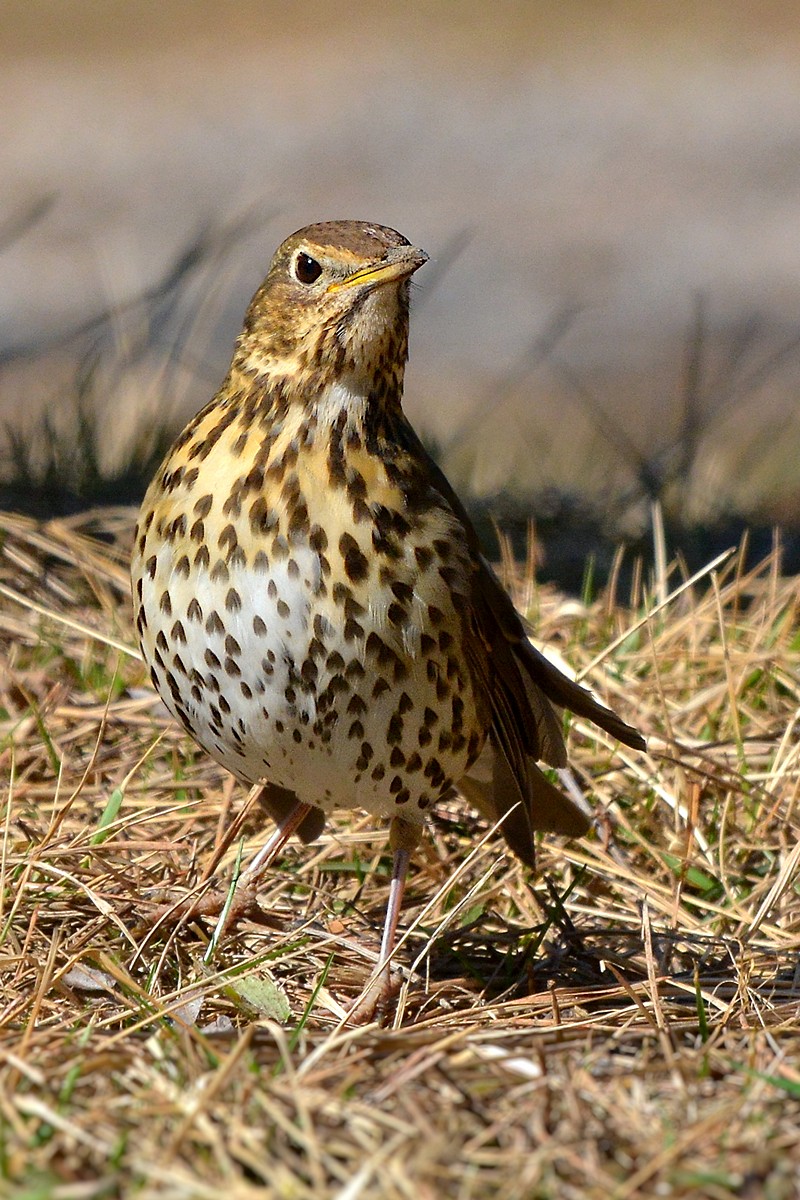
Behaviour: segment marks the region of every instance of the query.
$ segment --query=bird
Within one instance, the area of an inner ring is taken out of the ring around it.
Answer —
[[[228,373],[214,398],[193,417],[170,449],[146,492],[135,530],[131,569],[135,625],[143,657],[165,706],[203,749],[246,785],[258,785],[277,829],[248,869],[253,877],[271,863],[292,834],[314,841],[333,809],[359,809],[389,823],[392,874],[374,993],[385,995],[409,865],[429,813],[440,799],[460,794],[500,828],[509,848],[532,869],[536,830],[576,837],[590,829],[591,813],[579,794],[556,787],[539,764],[564,771],[568,763],[559,709],[570,709],[631,748],[645,749],[642,735],[559,670],[532,644],[527,627],[484,555],[464,506],[408,421],[401,404],[408,349],[411,279],[429,257],[394,229],[367,221],[337,220],[302,227],[279,246],[245,316]]]

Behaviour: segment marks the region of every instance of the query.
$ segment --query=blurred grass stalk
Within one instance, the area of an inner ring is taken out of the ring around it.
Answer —
[[[576,593],[586,586],[587,564],[597,586],[608,580],[620,540],[650,561],[652,505],[663,514],[665,543],[694,570],[752,526],[754,554],[767,554],[775,522],[785,527],[784,551],[789,568],[800,564],[800,487],[795,466],[800,453],[800,413],[792,395],[781,396],[781,369],[800,360],[800,335],[771,340],[755,319],[725,336],[713,335],[702,296],[696,297],[674,402],[658,430],[636,433],[636,421],[620,418],[571,366],[561,344],[580,316],[570,308],[556,314],[506,378],[473,405],[474,413],[446,443],[431,446],[466,501],[490,552],[497,552],[493,522],[510,535],[517,553],[523,553],[534,513],[541,571]],[[203,361],[230,280],[232,257],[244,238],[268,222],[272,214],[250,210],[230,222],[199,229],[155,286],[64,333],[54,345],[17,347],[0,357],[0,403],[7,413],[0,467],[0,508],[49,516],[107,504],[136,503],[188,409],[210,397],[224,369]],[[48,198],[8,219],[0,231],[0,247],[28,234],[48,208]],[[559,390],[567,410],[557,425],[548,416],[548,386]],[[433,289],[467,237],[460,235],[441,258]]]

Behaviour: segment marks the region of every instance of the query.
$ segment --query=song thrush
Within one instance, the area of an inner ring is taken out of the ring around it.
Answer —
[[[534,865],[534,830],[580,835],[590,826],[585,808],[552,785],[536,763],[565,767],[566,753],[556,705],[587,717],[632,748],[645,746],[638,733],[563,674],[532,646],[511,600],[480,553],[477,536],[459,500],[409,424],[400,406],[408,336],[410,277],[428,258],[393,229],[357,221],[338,221],[304,227],[281,244],[247,312],[228,375],[217,394],[179,436],[147,491],[136,531],[132,573],[136,626],[151,679],[170,711],[211,755],[247,784],[266,782],[266,802],[280,827],[267,846],[271,857],[295,829],[310,841],[333,808],[360,808],[391,822],[394,869],[381,953],[384,964],[392,949],[409,859],[430,806],[457,788],[502,828],[507,843],[526,864]]]

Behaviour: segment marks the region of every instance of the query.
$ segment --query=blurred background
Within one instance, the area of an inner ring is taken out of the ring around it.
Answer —
[[[790,2],[601,0],[336,3],[205,0],[3,0],[0,45],[0,503],[43,513],[136,500],[164,442],[211,395],[225,373],[242,314],[280,240],[311,220],[354,217],[392,225],[433,255],[416,289],[406,409],[484,526],[490,516],[519,533],[535,515],[546,574],[578,587],[588,551],[603,572],[618,539],[646,547],[652,500],[663,504],[672,548],[702,558],[748,522],[767,532],[778,521],[794,554],[800,518],[800,16]]]

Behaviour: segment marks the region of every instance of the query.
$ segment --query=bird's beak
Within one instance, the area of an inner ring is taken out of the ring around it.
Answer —
[[[385,258],[378,262],[362,268],[343,279],[333,282],[326,290],[330,293],[361,284],[379,285],[407,277],[412,274],[428,260],[429,256],[422,250],[412,246],[405,246],[390,250]]]

